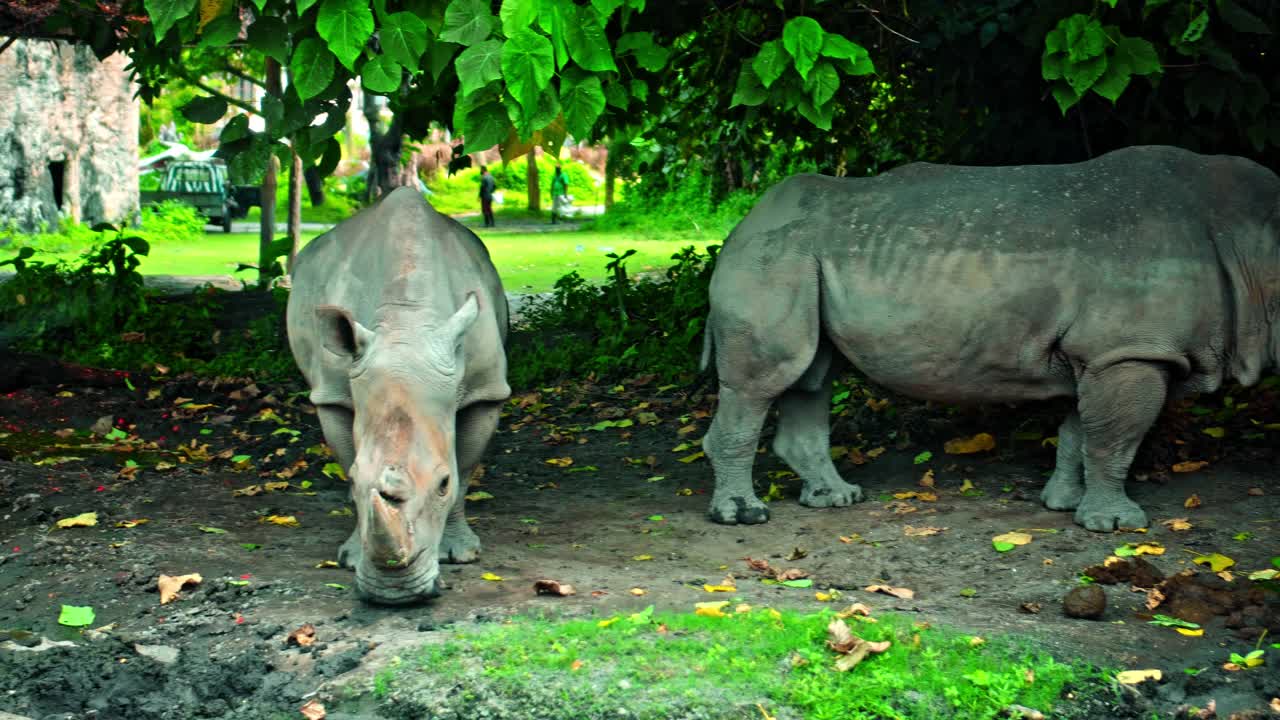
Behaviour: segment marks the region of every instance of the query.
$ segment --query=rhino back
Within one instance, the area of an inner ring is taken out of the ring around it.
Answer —
[[[467,384],[486,384],[498,379],[505,383],[505,355],[503,348],[508,327],[508,307],[502,284],[481,240],[462,225],[434,210],[418,192],[400,187],[308,244],[296,257],[288,313],[290,343],[304,376],[314,389],[324,385],[339,393],[346,384],[346,368],[330,367],[332,361],[320,348],[315,307],[330,304],[347,309],[357,321],[373,331],[382,313],[400,306],[418,306],[429,310],[426,316],[441,324],[462,306],[468,293],[476,292],[482,312],[463,345],[468,358]]]
[[[794,177],[766,195],[725,244],[717,270],[738,276],[755,274],[764,285],[818,264],[822,325],[843,352],[869,376],[909,394],[952,399],[1034,398],[1070,394],[1083,366],[1128,354],[1183,364],[1199,386],[1215,387],[1232,330],[1231,288],[1219,262],[1219,239],[1241,224],[1261,224],[1280,196],[1273,173],[1240,158],[1202,156],[1168,147],[1142,147],[1113,152],[1089,162],[1054,166],[974,167],[912,164],[871,179],[842,179],[813,175]]]

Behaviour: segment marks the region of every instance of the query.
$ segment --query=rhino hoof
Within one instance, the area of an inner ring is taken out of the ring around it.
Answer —
[[[727,525],[740,524],[761,524],[769,521],[769,509],[760,501],[754,497],[733,496],[726,499],[713,498],[708,514],[714,522]]]
[[[438,557],[440,561],[445,563],[462,564],[474,562],[478,559],[481,548],[480,539],[467,527],[465,533],[450,534],[446,532],[440,543]]]
[[[1075,510],[1080,504],[1084,494],[1083,484],[1079,482],[1059,481],[1056,475],[1051,478],[1042,491],[1041,500],[1046,507],[1053,510]]]
[[[839,481],[838,484],[805,485],[801,493],[800,504],[812,508],[844,507],[863,501],[863,492],[860,486]]]
[[[1141,507],[1126,498],[1100,503],[1092,503],[1086,498],[1075,512],[1074,519],[1076,523],[1091,531],[1110,532],[1119,529],[1135,529],[1147,527],[1148,519]]]

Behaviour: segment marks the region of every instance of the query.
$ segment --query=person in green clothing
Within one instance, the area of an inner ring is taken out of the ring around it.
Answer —
[[[567,177],[562,171],[561,166],[557,165],[551,184],[551,191],[553,202],[551,213],[551,223],[556,224],[558,215],[567,218],[572,199],[568,194],[568,184]]]
[[[484,220],[484,227],[492,227],[496,225],[492,205],[496,188],[496,182],[493,176],[489,171],[486,166],[481,166],[481,170],[479,196],[481,203],[481,207]]]

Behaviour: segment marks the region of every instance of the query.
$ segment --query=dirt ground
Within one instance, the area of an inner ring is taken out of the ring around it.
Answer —
[[[1222,669],[1230,653],[1250,651],[1269,624],[1263,648],[1280,638],[1275,593],[1239,590],[1280,551],[1280,487],[1275,483],[1276,433],[1246,442],[1232,435],[1277,419],[1243,413],[1231,416],[1224,441],[1211,437],[1185,412],[1166,419],[1138,460],[1129,491],[1154,520],[1149,532],[1092,533],[1038,504],[1038,493],[1053,464],[1053,448],[1033,436],[1055,434],[1053,406],[954,413],[905,402],[876,410],[879,398],[854,392],[856,410],[836,424],[832,445],[852,449],[838,464],[848,480],[861,483],[870,499],[851,508],[816,510],[798,506],[799,484],[769,452],[760,455],[755,471],[761,494],[777,484],[770,523],[759,526],[719,527],[704,516],[713,480],[708,461],[694,456],[715,404],[706,387],[660,389],[642,379],[616,387],[586,385],[545,389],[513,398],[474,491],[493,496],[470,504],[470,517],[485,546],[479,563],[444,567],[449,590],[427,606],[374,608],[355,599],[351,572],[324,566],[353,527],[344,480],[323,474],[329,459],[303,387],[137,374],[84,384],[26,387],[0,397],[0,710],[32,718],[293,718],[306,698],[331,698],[367,687],[372,672],[451,623],[493,621],[524,612],[607,615],[652,605],[683,611],[711,598],[702,587],[734,574],[739,596],[754,604],[817,610],[816,590],[840,590],[839,603],[857,602],[986,636],[1009,633],[1034,639],[1058,654],[1118,669],[1162,668],[1166,681],[1123,694],[1101,717],[1171,717],[1179,706],[1216,703],[1219,718],[1250,710],[1265,718],[1269,699],[1280,696],[1280,652],[1270,650],[1265,666],[1235,673]],[[1178,611],[1203,617],[1204,636],[1191,637],[1147,623],[1146,595],[1124,582],[1103,586],[1108,606],[1100,621],[1066,618],[1061,601],[1087,567],[1097,565],[1127,542],[1162,543],[1164,555],[1143,557],[1166,577],[1194,567],[1208,583]],[[762,584],[744,557],[809,571],[815,586],[805,589]],[[967,456],[944,453],[945,440],[979,432],[993,433],[997,449]],[[159,602],[157,577],[200,573],[171,604]],[[1193,564],[1193,557],[1216,552],[1234,559],[1231,582]],[[61,605],[93,607],[90,630],[58,625]],[[541,577],[573,584],[579,594],[564,598],[535,596],[532,583]],[[992,536],[1023,529],[1034,541],[1002,553],[993,549]],[[288,646],[286,636],[304,623],[314,624],[317,642],[309,647]],[[909,601],[863,590],[872,582],[911,588]],[[57,529],[56,521],[96,511],[96,526]],[[234,490],[288,481],[288,488],[237,496]],[[1174,462],[1209,461],[1196,472],[1170,472]],[[1187,517],[1192,529],[1176,532],[1161,521]],[[902,491],[933,492],[936,500],[892,497]],[[271,516],[295,518],[297,527],[268,522]],[[591,430],[602,419],[627,422]],[[934,488],[918,483],[932,469]]]

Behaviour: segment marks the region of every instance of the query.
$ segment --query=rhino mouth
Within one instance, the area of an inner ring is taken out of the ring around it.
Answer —
[[[375,604],[396,605],[410,604],[434,598],[440,594],[439,567],[437,561],[420,552],[405,566],[397,568],[376,568],[364,561],[358,565],[356,575],[358,595],[364,600]]]

